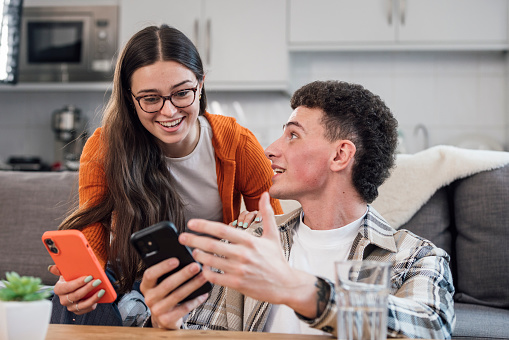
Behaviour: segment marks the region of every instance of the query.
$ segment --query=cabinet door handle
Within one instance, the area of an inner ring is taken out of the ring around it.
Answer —
[[[207,64],[210,65],[211,63],[211,21],[212,20],[208,19],[206,25],[206,32],[207,30],[206,37],[206,56]]]
[[[387,13],[388,25],[392,25],[393,15],[393,1],[395,0],[387,0],[388,5],[387,6]]]
[[[406,0],[400,0],[400,20],[402,25],[405,25],[406,19]]]
[[[194,43],[197,49],[199,48],[199,21],[197,17],[194,22],[194,30],[193,34],[194,38]]]

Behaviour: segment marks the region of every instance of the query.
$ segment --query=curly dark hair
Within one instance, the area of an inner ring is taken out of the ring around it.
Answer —
[[[394,166],[395,152],[397,145],[397,131],[398,123],[389,109],[381,98],[360,85],[338,81],[315,81],[302,87],[295,92],[291,99],[291,105],[292,109],[302,106],[309,108],[320,108],[324,113],[322,121],[325,128],[325,137],[330,141],[341,139],[348,139],[356,145],[352,178],[354,186],[360,195],[367,203],[371,203],[378,195],[378,187],[390,176],[390,169]]]

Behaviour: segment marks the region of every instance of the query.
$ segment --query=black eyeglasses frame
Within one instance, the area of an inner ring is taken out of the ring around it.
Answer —
[[[130,88],[129,91],[136,101],[138,102],[139,106],[144,112],[149,113],[155,113],[161,110],[164,106],[166,102],[166,100],[169,100],[172,105],[177,108],[185,108],[190,106],[193,105],[196,99],[196,93],[198,89],[199,85],[199,84],[193,88],[183,89],[176,91],[168,96],[156,95],[153,94],[140,96],[136,97],[132,92]],[[146,111],[142,106],[140,102],[140,100],[146,97],[154,97],[152,96],[157,96],[163,99],[163,104],[162,102],[161,108],[155,111]],[[174,104],[171,98],[174,95],[183,91],[193,91],[193,98],[192,102],[188,105],[184,106],[178,106]]]

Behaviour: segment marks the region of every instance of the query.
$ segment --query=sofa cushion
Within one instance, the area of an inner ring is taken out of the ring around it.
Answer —
[[[453,334],[453,339],[474,339],[478,340],[483,339],[488,339],[492,340],[501,339],[509,339],[509,310],[505,310],[496,308],[489,307],[470,304],[455,303],[456,321],[456,325]]]
[[[41,240],[42,234],[48,230],[55,230],[77,201],[78,174],[73,172],[22,172],[0,171],[0,278],[5,278],[5,271],[15,271],[22,275],[40,277],[45,285],[53,285],[58,278],[47,271],[47,266],[53,263]]]
[[[445,187],[438,190],[418,212],[406,223],[399,228],[402,229],[407,229],[418,235],[427,239],[434,243],[438,247],[443,249],[450,255],[452,255],[452,240],[450,224],[451,223],[449,198],[448,197],[448,187]]]
[[[499,169],[479,173],[456,182],[454,192],[454,206],[457,232],[456,245],[457,266],[456,301],[494,307],[509,308],[509,248],[506,244],[509,240],[509,209],[508,205],[509,191],[509,165]]]

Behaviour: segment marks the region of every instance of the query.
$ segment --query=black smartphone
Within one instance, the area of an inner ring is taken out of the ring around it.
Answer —
[[[131,236],[130,241],[148,268],[168,258],[175,257],[179,259],[179,266],[175,269],[159,278],[158,283],[174,273],[180,270],[184,267],[193,262],[197,262],[201,266],[193,257],[190,249],[186,246],[179,243],[178,238],[178,231],[172,222],[167,221],[163,221],[144,229],[134,233]],[[180,302],[181,303],[193,299],[212,290],[212,284],[207,282]]]

